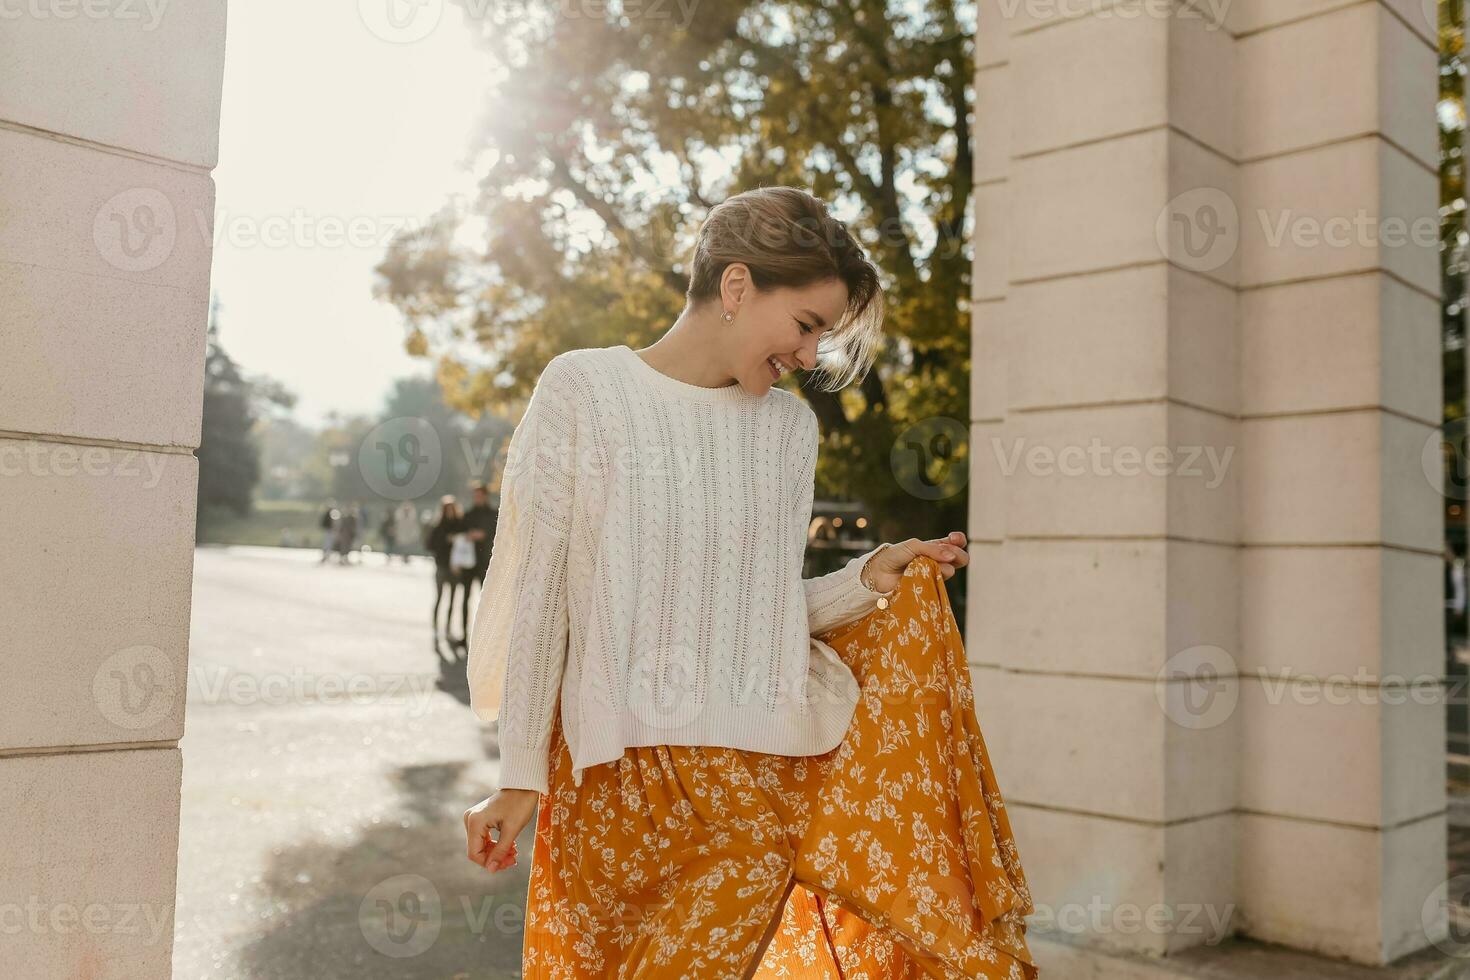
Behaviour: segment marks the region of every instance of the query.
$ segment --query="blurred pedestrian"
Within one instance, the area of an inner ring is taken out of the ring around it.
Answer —
[[[322,552],[320,562],[326,562],[335,548],[335,529],[340,516],[334,501],[329,500],[320,518],[319,525],[322,531]]]
[[[410,551],[421,538],[421,531],[417,511],[412,501],[405,500],[400,503],[394,514],[395,540],[400,550],[403,563],[408,564]]]
[[[444,622],[444,636],[448,636],[453,616],[455,597],[461,586],[460,577],[451,565],[451,554],[455,540],[461,531],[463,515],[455,496],[446,494],[441,499],[439,514],[427,533],[425,544],[435,563],[435,597],[432,616],[433,630],[436,641],[440,635],[440,609],[447,590],[449,597],[449,603]]]
[[[359,524],[359,510],[356,504],[342,512],[336,524],[335,531],[336,543],[340,564],[350,564],[350,554],[354,547]]]
[[[393,511],[387,510],[379,527],[379,534],[384,546],[385,564],[391,564],[396,548],[396,528]]]
[[[467,636],[468,609],[477,585],[482,587],[487,573],[499,512],[489,505],[488,489],[482,481],[475,481],[471,484],[472,492],[472,507],[464,514],[463,525],[474,545],[475,557],[474,564],[463,572],[461,580],[464,589],[461,610],[461,636]]]

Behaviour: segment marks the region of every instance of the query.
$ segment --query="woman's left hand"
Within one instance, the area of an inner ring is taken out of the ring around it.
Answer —
[[[954,531],[942,538],[925,540],[914,538],[890,544],[871,557],[866,564],[868,579],[878,592],[887,592],[898,587],[902,575],[909,562],[922,555],[933,558],[939,565],[945,580],[953,576],[957,568],[968,565],[967,538],[963,532]]]

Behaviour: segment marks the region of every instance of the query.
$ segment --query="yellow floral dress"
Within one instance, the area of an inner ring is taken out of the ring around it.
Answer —
[[[820,756],[785,756],[721,747],[663,745],[628,748],[619,760],[584,770],[582,786],[572,785],[572,762],[556,718],[550,783],[538,809],[523,945],[523,972],[527,980],[581,980],[585,978],[732,978],[753,977],[864,980],[931,977],[1031,980],[1039,976],[1026,943],[1024,918],[1033,908],[1015,841],[980,730],[963,645],[938,564],[924,556],[910,562],[890,606],[822,635],[854,673],[863,693],[842,744]]]

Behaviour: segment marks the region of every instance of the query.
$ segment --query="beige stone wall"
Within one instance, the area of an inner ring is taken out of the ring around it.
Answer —
[[[10,977],[169,977],[184,708],[202,383],[225,26],[225,4],[213,0],[177,5],[40,3],[10,6],[0,29],[0,503],[8,538],[0,573],[0,633],[6,677],[0,693],[0,959]]]
[[[1434,36],[1421,3],[1244,0],[1179,4],[1093,0],[981,0],[977,77],[974,317],[971,648],[977,699],[1038,904],[1073,918],[1064,938],[1106,949],[1161,955],[1217,938],[1211,916],[1230,932],[1374,964],[1428,945],[1422,907],[1445,876],[1443,708],[1422,698],[1394,705],[1379,697],[1383,677],[1442,677],[1441,503],[1419,461],[1440,420]],[[1130,928],[1128,915],[1200,912],[1193,928]],[[1302,675],[1341,679],[1349,704],[1328,703]]]

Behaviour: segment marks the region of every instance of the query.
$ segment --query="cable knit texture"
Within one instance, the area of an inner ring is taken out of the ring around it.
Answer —
[[[498,721],[502,787],[547,791],[550,737],[558,702],[577,783],[585,768],[619,759],[626,747],[665,744],[722,746],[786,755],[820,755],[841,743],[860,695],[853,675],[831,647],[815,637],[872,611],[879,596],[859,581],[861,566],[877,547],[826,576],[801,578],[812,504],[819,432],[815,415],[804,400],[779,387],[754,396],[737,384],[716,389],[689,384],[657,371],[627,345],[567,351],[553,358],[542,373],[508,448],[490,563],[471,630],[468,659],[471,707],[482,721]]]

